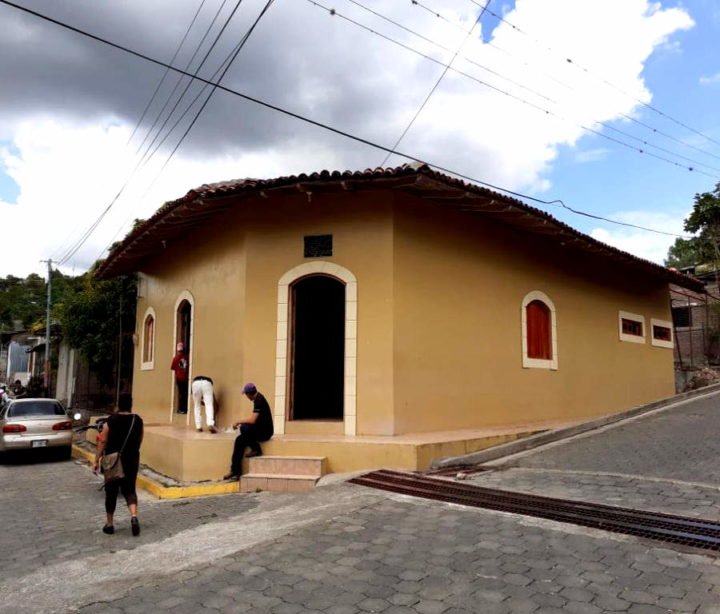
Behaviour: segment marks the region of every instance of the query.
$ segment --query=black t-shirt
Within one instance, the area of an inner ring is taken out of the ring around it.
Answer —
[[[258,433],[258,435],[267,439],[271,438],[274,432],[271,410],[269,404],[264,396],[258,392],[254,400],[253,408],[253,412],[259,414],[255,423]]]
[[[107,454],[119,452],[123,445],[127,436],[127,442],[123,451],[122,457],[131,457],[139,454],[140,445],[142,438],[144,425],[141,417],[135,414],[123,412],[111,415],[107,422],[109,429],[108,439],[105,450]],[[128,437],[128,432],[131,427],[132,424],[132,430]]]

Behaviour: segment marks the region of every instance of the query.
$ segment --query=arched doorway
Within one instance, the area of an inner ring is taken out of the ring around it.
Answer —
[[[191,346],[192,332],[192,305],[189,300],[183,299],[179,304],[176,311],[176,348],[178,343],[183,343],[185,351],[185,355],[188,362],[188,367],[187,371],[189,376],[190,370],[190,359],[192,350]],[[175,395],[174,411],[184,413],[188,412],[188,402],[189,382],[186,381],[182,391],[178,390],[179,394]]]
[[[345,325],[345,284],[336,278],[325,275],[311,275],[299,279],[291,285],[291,322],[289,419],[294,420],[342,420],[344,401]]]
[[[192,308],[191,304],[187,299],[183,299],[178,307],[176,321],[177,328],[176,335],[176,341],[184,343],[186,355],[191,356],[191,350],[190,346],[191,340],[191,328]]]

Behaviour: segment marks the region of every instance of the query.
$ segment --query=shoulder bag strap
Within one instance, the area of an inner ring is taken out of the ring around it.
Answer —
[[[133,415],[132,421],[124,442],[120,450],[119,451],[119,455],[121,456],[129,438],[129,436],[134,426],[135,420],[136,415]]]

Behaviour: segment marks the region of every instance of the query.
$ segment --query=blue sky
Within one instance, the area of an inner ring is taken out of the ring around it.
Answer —
[[[578,126],[599,119],[671,151],[720,168],[720,159],[686,148],[621,119],[624,113],[720,157],[720,149],[567,64],[566,56],[673,117],[720,142],[720,7],[710,0],[520,0],[490,4],[509,24],[487,14],[482,19],[482,37],[466,38],[479,12],[476,0],[423,0],[442,17],[409,2],[336,0],[335,15],[307,0],[277,1],[262,21],[225,78],[226,84],[303,115],[384,145],[393,145],[439,79],[455,48],[461,51],[397,149],[473,177],[545,200],[561,199],[574,209],[679,234],[695,193],[712,190],[718,178],[685,171],[584,132]],[[6,228],[32,228],[35,240],[28,246],[24,232],[10,232],[0,249],[15,258],[0,258],[0,275],[42,271],[41,259],[61,261],[66,272],[81,273],[127,232],[134,218],[150,216],[162,203],[204,183],[243,177],[269,177],[328,169],[362,169],[379,165],[385,154],[222,94],[216,95],[173,158],[169,156],[189,119],[180,119],[179,128],[138,172],[137,150],[160,110],[158,101],[169,95],[174,79],[167,79],[143,121],[138,121],[164,71],[5,6],[0,7],[5,34],[0,40],[0,197],[0,218]],[[171,59],[201,0],[88,3],[81,1],[23,0],[28,7],[163,60]],[[548,205],[548,212],[582,231],[645,258],[661,262],[674,238],[589,220]],[[245,0],[201,73],[207,77],[259,13],[264,0]],[[207,0],[179,53],[176,65],[185,65],[221,0]],[[492,90],[494,86],[572,120],[564,123]],[[98,226],[83,240],[85,231],[98,220]],[[390,166],[406,161],[394,155]]]
[[[548,176],[553,186],[549,193],[576,208],[597,214],[626,220],[627,212],[638,212],[633,219],[636,223],[674,232],[683,232],[678,224],[691,210],[694,194],[713,190],[720,179],[720,172],[700,167],[717,178],[680,169],[614,144],[600,137],[589,135],[581,138],[576,147],[561,147],[557,160]],[[668,44],[655,51],[645,63],[642,76],[652,95],[651,106],[720,142],[720,118],[717,113],[720,95],[720,6],[703,0],[689,0],[681,4],[664,2],[662,6],[683,6],[694,20],[694,27],[674,34]],[[633,115],[639,120],[719,157],[714,158],[659,136],[623,120],[612,122],[617,127],[652,143],[720,169],[720,146],[693,133],[641,105]],[[554,215],[588,233],[600,227],[619,237],[630,235],[630,241],[636,240],[639,234],[556,210]],[[675,219],[675,224],[657,226],[658,214]],[[621,240],[618,244],[628,250],[632,244]],[[657,237],[660,244],[673,240]],[[593,161],[582,161],[586,153]]]

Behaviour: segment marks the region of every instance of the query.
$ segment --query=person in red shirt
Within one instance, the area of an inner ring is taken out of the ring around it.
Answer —
[[[170,369],[175,372],[175,379],[178,395],[178,413],[183,414],[187,414],[188,402],[188,371],[189,363],[185,351],[184,343],[180,342],[177,345],[177,350],[176,354],[173,358]]]

